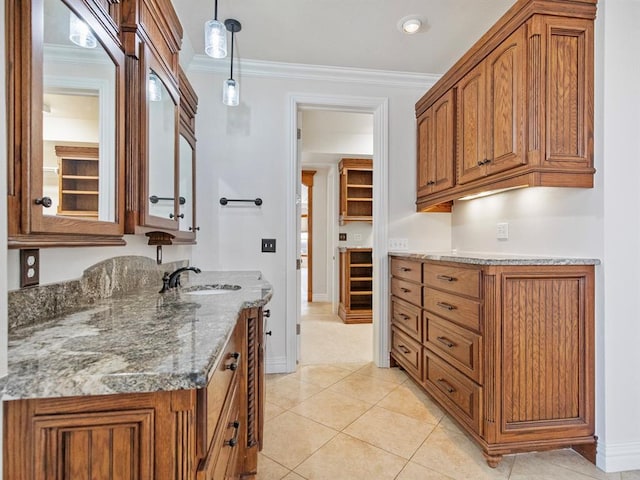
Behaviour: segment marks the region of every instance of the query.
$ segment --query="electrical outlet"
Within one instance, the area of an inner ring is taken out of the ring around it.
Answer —
[[[496,238],[499,240],[508,240],[509,236],[508,223],[499,223],[497,224],[496,233]]]
[[[390,238],[389,241],[388,246],[389,250],[394,251],[407,251],[408,249],[408,239],[406,238]]]
[[[272,253],[276,252],[276,239],[262,239],[262,247],[261,251],[263,252]]]
[[[20,252],[20,288],[39,284],[39,271],[40,267],[39,262],[39,249],[22,249]]]
[[[360,234],[353,234],[353,239],[355,242],[359,242],[362,241],[362,235]]]

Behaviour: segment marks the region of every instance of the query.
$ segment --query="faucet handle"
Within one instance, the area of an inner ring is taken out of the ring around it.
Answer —
[[[158,292],[160,293],[163,293],[169,290],[170,276],[169,272],[164,272],[162,279],[163,283],[162,289]]]

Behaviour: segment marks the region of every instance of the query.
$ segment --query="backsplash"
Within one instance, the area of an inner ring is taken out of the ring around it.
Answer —
[[[159,265],[151,258],[140,256],[121,256],[102,261],[86,269],[80,279],[14,290],[8,293],[8,331],[18,327],[37,324],[92,304],[97,300],[121,295],[137,288],[156,285],[161,289],[163,272],[170,271],[189,264],[187,260],[178,261]]]

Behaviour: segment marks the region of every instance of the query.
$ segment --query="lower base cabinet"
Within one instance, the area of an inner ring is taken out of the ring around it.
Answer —
[[[417,260],[393,256],[390,261],[391,277],[391,365],[399,365],[443,407],[481,447],[489,465],[496,467],[504,454],[572,447],[595,463],[594,326],[594,265],[477,265],[431,260]]]
[[[77,397],[16,400],[4,402],[4,480],[214,480],[254,478],[257,472],[257,456],[262,444],[262,433],[264,401],[264,381],[263,318],[261,307],[244,310],[205,389]]]

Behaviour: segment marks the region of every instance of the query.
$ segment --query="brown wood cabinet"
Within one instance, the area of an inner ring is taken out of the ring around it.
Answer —
[[[557,0],[539,1],[519,0],[416,104],[418,147],[418,174],[417,205],[418,211],[448,211],[453,200],[474,194],[530,186],[593,187],[593,27],[597,1]],[[455,101],[454,119],[439,120],[434,116],[437,109]],[[440,125],[455,124],[455,133],[447,134],[448,130]],[[444,169],[455,164],[455,179]],[[443,167],[435,174],[437,164]]]
[[[372,323],[373,287],[373,261],[371,248],[357,248],[355,249],[346,249],[340,252],[340,299],[338,313],[344,323]]]
[[[3,466],[5,479],[20,480],[55,479],[128,479],[219,480],[255,476],[257,469],[257,454],[262,445],[264,390],[263,316],[261,307],[244,310],[205,388],[194,390],[78,397],[17,400],[4,402],[4,444],[10,448],[5,448]]]
[[[403,367],[480,445],[489,465],[496,466],[504,454],[574,446],[582,452],[594,453],[594,273],[592,265],[472,265],[438,261],[391,257],[391,362]]]
[[[340,182],[340,211],[339,222],[341,225],[347,222],[359,221],[372,222],[373,216],[373,163],[371,159],[344,158],[339,162]]]
[[[99,152],[97,147],[70,147],[56,146],[55,151],[59,159],[59,189],[58,214],[69,216],[78,216],[90,218],[97,218],[99,214],[99,183],[100,179],[99,164]]]

